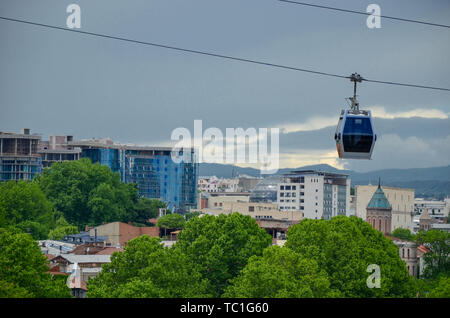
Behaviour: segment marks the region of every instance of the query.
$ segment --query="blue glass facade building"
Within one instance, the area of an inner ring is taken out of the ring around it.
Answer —
[[[191,149],[184,149],[189,152],[189,160],[177,162],[173,162],[171,154],[171,148],[154,147],[124,146],[115,145],[109,146],[97,146],[90,144],[83,144],[77,141],[77,146],[82,148],[81,158],[90,158],[93,163],[98,163],[108,166],[112,171],[120,173],[122,181],[128,183],[136,183],[139,195],[143,197],[159,199],[166,203],[168,208],[172,211],[182,213],[187,212],[192,208],[196,208],[197,202],[197,187],[198,165],[195,159],[195,152]]]

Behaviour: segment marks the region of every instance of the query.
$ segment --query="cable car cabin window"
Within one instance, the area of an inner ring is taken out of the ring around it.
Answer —
[[[373,142],[373,132],[370,120],[369,118],[357,118],[347,117],[346,120],[343,133],[343,143],[345,152],[358,152],[369,153]]]
[[[347,117],[346,119],[343,133],[346,134],[364,134],[373,135],[373,133],[371,123],[369,118],[357,118]]]
[[[356,152],[369,153],[372,145],[373,139],[374,138],[370,135],[357,135],[359,134],[351,135],[345,135],[345,133],[343,137],[344,151],[347,152]]]

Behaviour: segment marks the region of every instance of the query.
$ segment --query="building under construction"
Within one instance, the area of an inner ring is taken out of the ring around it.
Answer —
[[[45,168],[50,167],[53,163],[58,162],[77,160],[80,159],[82,149],[68,145],[68,141],[69,142],[73,141],[73,136],[68,135],[66,136],[53,136],[49,136],[49,141],[39,141],[38,153],[40,154],[42,161],[42,167]]]
[[[169,209],[176,212],[186,212],[192,208],[196,208],[198,164],[196,162],[194,149],[182,149],[177,155],[184,159],[179,162],[172,161],[172,147],[152,147],[116,144],[110,139],[73,140],[73,136],[50,136],[49,141],[42,141],[40,135],[31,135],[29,129],[23,129],[21,134],[0,132],[0,181],[16,180],[32,180],[37,173],[41,173],[43,168],[50,167],[53,163],[88,158],[94,163],[108,166],[114,172],[118,172],[123,182],[136,184],[139,196],[159,199],[166,203]]]
[[[37,173],[41,173],[42,169],[42,165],[41,158],[38,152],[38,144],[41,139],[40,135],[31,135],[29,129],[23,129],[21,134],[0,132],[0,181],[19,180],[32,180]]]
[[[189,151],[189,160],[182,160],[178,163],[172,160],[172,148],[168,147],[153,147],[115,144],[109,139],[93,139],[68,142],[70,146],[81,149],[81,158],[90,158],[93,163],[99,163],[107,166],[114,172],[119,172],[123,182],[136,184],[138,190],[139,196],[159,199],[166,203],[169,209],[176,212],[186,212],[196,207],[197,193],[197,185],[198,165],[195,159],[195,153],[193,149],[184,149],[177,155],[183,156],[183,151]]]

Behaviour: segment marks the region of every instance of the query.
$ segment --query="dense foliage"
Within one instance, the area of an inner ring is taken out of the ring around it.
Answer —
[[[0,297],[36,297],[41,298],[70,297],[70,291],[65,282],[65,276],[52,276],[46,272],[49,270],[48,263],[37,244],[30,235],[22,233],[17,230],[12,230],[0,229]]]
[[[439,275],[445,275],[450,276],[450,233],[434,229],[426,231],[420,231],[416,236],[416,241],[418,244],[422,244],[429,249],[428,253],[424,254],[424,260],[426,266],[424,270],[424,276],[427,278],[433,278]]]
[[[138,298],[177,297],[210,297],[208,282],[202,278],[196,266],[178,249],[163,248],[158,239],[147,236],[142,236],[128,242],[124,252],[112,254],[111,263],[103,265],[103,269],[96,278],[88,282],[88,297],[134,297]]]
[[[380,232],[374,229],[371,225],[356,217],[337,216],[327,221],[307,219],[289,228],[286,246],[305,257],[316,261],[321,269],[327,272],[330,282],[330,287],[340,291],[344,297],[411,297],[415,296],[412,280],[407,271],[405,264],[399,257],[398,249],[391,240],[387,238]],[[368,288],[366,282],[369,275],[367,269],[370,264],[377,264],[381,270],[381,288]]]
[[[166,208],[166,204],[158,199],[151,199],[144,197],[140,197],[135,204],[133,209],[129,213],[129,220],[137,224],[148,225],[148,220],[150,219],[157,218],[159,214],[159,208]]]
[[[48,199],[52,202],[57,210],[62,212],[66,220],[70,223],[82,228],[87,224],[92,225],[98,225],[103,222],[124,221],[130,221],[134,213],[134,206],[138,199],[137,192],[134,184],[126,184],[121,182],[119,173],[114,173],[106,166],[98,164],[92,164],[88,158],[75,161],[69,161],[58,163],[54,163],[49,169],[45,169],[42,175],[38,175],[35,179]]]
[[[160,228],[164,229],[164,235],[166,235],[168,229],[175,230],[183,229],[185,225],[185,218],[180,214],[175,213],[173,214],[166,214],[166,215],[159,218],[157,222],[157,226]]]
[[[31,234],[34,239],[42,239],[47,238],[47,234],[55,225],[55,219],[57,215],[49,201],[36,183],[21,181],[18,182],[12,181],[0,183],[0,228],[14,227]]]
[[[228,215],[221,215],[217,216],[205,215],[193,218],[185,224],[185,228],[179,235],[179,240],[174,248],[179,249],[186,254],[188,258],[198,265],[201,273],[211,284],[211,293],[216,297],[220,296],[228,285],[228,280],[236,277],[239,273],[247,264],[249,258],[254,255],[261,256],[264,249],[268,247],[271,243],[271,238],[266,232],[257,225],[256,221],[249,216],[246,216],[236,213]]]
[[[409,241],[413,241],[415,237],[411,232],[409,229],[401,228],[397,228],[389,235],[391,236],[400,239]]]
[[[75,234],[79,232],[77,227],[69,224],[62,215],[56,222],[55,227],[54,229],[50,230],[49,235],[48,233],[48,238],[52,240],[61,240],[64,236],[72,234]]]
[[[235,298],[290,298],[331,297],[339,296],[339,293],[330,289],[330,284],[327,273],[320,269],[314,260],[305,258],[301,255],[285,247],[272,246],[264,250],[263,256],[252,256],[247,265],[236,278],[232,279],[230,285],[223,296]]]

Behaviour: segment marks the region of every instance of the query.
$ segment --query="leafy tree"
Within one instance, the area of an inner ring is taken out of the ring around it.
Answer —
[[[196,267],[179,249],[163,248],[159,239],[144,235],[128,242],[123,252],[112,254],[111,263],[103,264],[102,271],[93,279],[88,281],[88,297],[98,298],[121,297],[146,298],[171,297],[190,298],[211,296],[208,292],[208,282],[202,278]]]
[[[390,234],[391,236],[400,239],[410,241],[414,240],[414,236],[409,229],[399,228],[397,228]]]
[[[422,244],[431,250],[423,256],[425,261],[424,276],[428,278],[436,276],[440,274],[450,275],[450,233],[434,229],[426,231],[420,231],[416,236],[416,241],[418,244]]]
[[[380,232],[376,230],[366,222],[356,217],[337,216],[329,220],[315,220],[307,219],[291,227],[288,231],[286,246],[299,253],[306,258],[315,260],[320,268],[327,272],[330,282],[330,288],[341,292],[343,297],[411,297],[415,295],[413,280],[409,275],[404,262],[400,259],[397,246]],[[368,288],[366,281],[371,273],[366,271],[371,264],[379,265],[381,272],[381,288]]]
[[[121,182],[119,173],[113,173],[109,168],[98,163],[92,164],[90,160],[85,158],[80,160],[57,163],[53,164],[49,169],[45,169],[42,175],[36,176],[35,180],[42,190],[57,209],[63,213],[66,220],[70,223],[82,228],[87,224],[92,225],[97,225],[103,222],[122,221],[132,221],[133,207],[136,202],[138,197],[136,188],[134,184],[126,184]]]
[[[63,216],[61,216],[56,222],[56,227],[52,230],[49,232],[48,237],[50,239],[57,240],[61,240],[64,236],[78,233],[78,228],[75,226],[71,225],[67,222]]]
[[[33,296],[32,294],[28,292],[25,288],[19,287],[13,284],[14,283],[9,283],[2,280],[0,280],[0,298],[32,298]]]
[[[287,248],[277,246],[273,246],[264,250],[263,256],[252,256],[246,266],[236,278],[232,279],[230,284],[223,296],[235,298],[299,298],[322,297],[332,297],[340,294],[329,289],[330,284],[326,272],[319,270],[317,263],[313,260],[304,258],[299,254]]]
[[[41,298],[70,297],[70,289],[65,285],[65,281],[60,277],[52,277],[48,272],[49,268],[48,263],[39,248],[37,244],[30,235],[21,233],[17,230],[12,230],[0,229],[0,295],[3,297],[36,297]]]
[[[154,218],[158,217],[160,208],[166,208],[166,204],[158,199],[151,199],[143,197],[140,197],[137,202],[134,206],[133,214],[133,218],[136,223],[143,224],[148,224],[148,220]]]
[[[189,212],[185,214],[185,218],[187,222],[188,221],[193,218],[196,217],[200,216],[202,213],[198,211],[194,211],[196,212]]]
[[[185,225],[185,220],[183,216],[179,214],[175,213],[173,214],[166,214],[166,215],[159,218],[157,222],[157,226],[164,229],[165,231],[168,229],[183,229]]]
[[[450,277],[442,275],[441,275],[437,281],[437,286],[429,292],[426,296],[426,297],[431,298],[450,298]]]
[[[37,184],[32,182],[22,181],[17,182],[13,181],[0,183],[0,227],[16,227],[20,229],[24,232],[30,233],[34,239],[43,239],[47,237],[48,232],[54,225],[54,218],[55,212],[51,204],[47,199]]]
[[[179,235],[178,241],[173,248],[182,250],[187,256],[190,259],[198,265],[203,276],[209,280],[212,286],[212,293],[214,297],[220,296],[228,284],[228,280],[238,275],[241,270],[245,267],[250,257],[254,255],[261,256],[264,249],[270,245],[272,240],[270,236],[266,232],[257,225],[256,221],[249,216],[245,216],[238,213],[234,213],[229,215],[222,215],[216,216],[206,215],[194,218],[187,222],[184,229]]]

